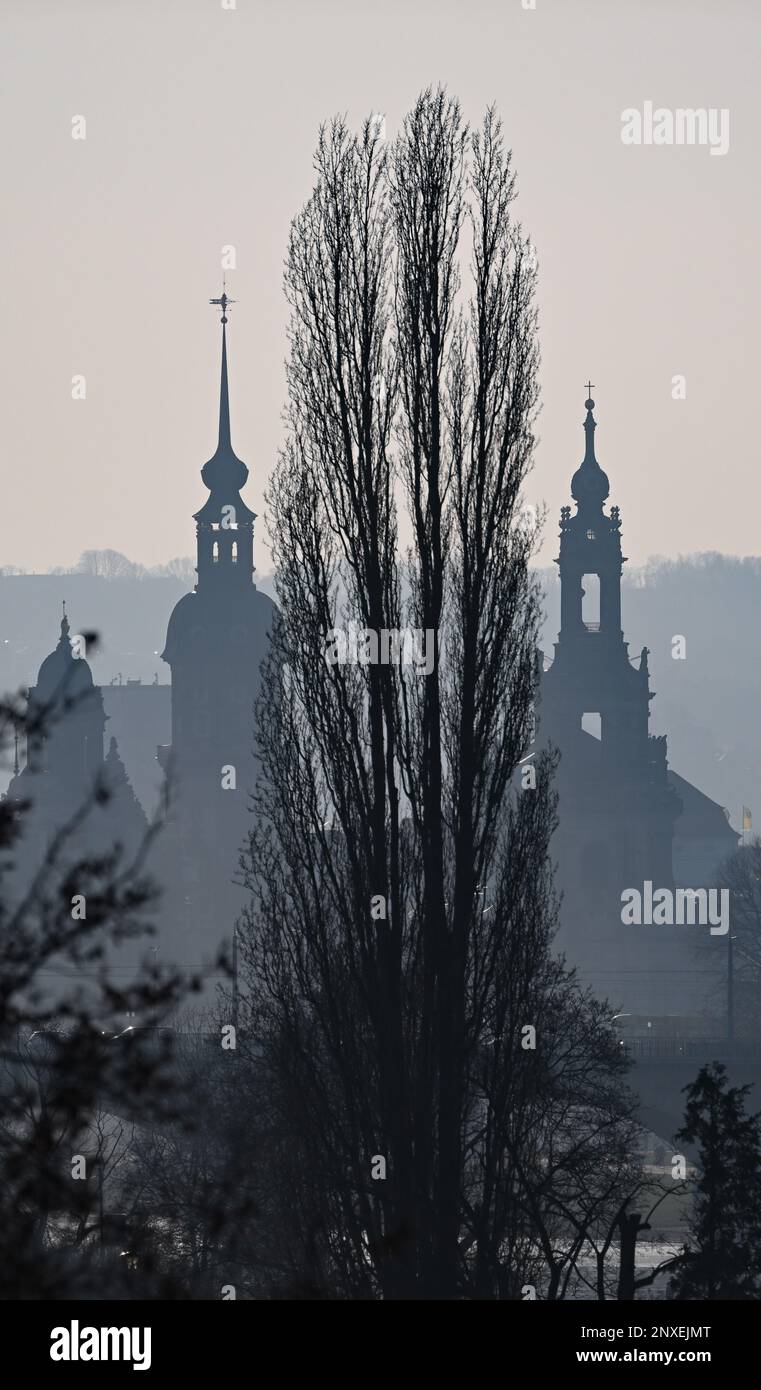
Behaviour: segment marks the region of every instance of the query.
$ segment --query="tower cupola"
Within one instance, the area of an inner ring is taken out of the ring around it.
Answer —
[[[599,515],[610,491],[608,478],[596,459],[594,436],[596,425],[593,414],[595,403],[590,394],[585,401],[587,414],[584,424],[586,443],[584,459],[572,478],[571,485],[571,495],[577,503],[580,514]],[[587,389],[591,388],[590,382]]]

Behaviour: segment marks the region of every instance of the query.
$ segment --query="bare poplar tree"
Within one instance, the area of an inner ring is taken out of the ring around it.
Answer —
[[[604,1012],[584,1000],[550,951],[556,912],[547,850],[554,825],[551,757],[531,754],[539,600],[529,567],[537,530],[523,508],[538,403],[535,269],[529,243],[511,215],[516,183],[498,119],[490,110],[476,134],[465,128],[457,101],[440,91],[423,93],[390,147],[371,118],[356,138],[339,118],[319,134],[314,194],[292,225],[284,279],[291,308],[287,437],[269,492],[280,613],[257,713],[262,767],[257,824],[243,868],[253,896],[241,936],[241,1016],[259,1040],[288,1158],[297,1270],[308,1287],[352,1297],[520,1297],[526,1275],[543,1267],[537,1220],[537,1182],[554,1122],[569,1134],[565,1164],[592,1161],[578,1127],[595,1110],[595,1085],[622,1068]],[[619,1117],[608,1085],[595,1135]],[[388,635],[418,633],[415,661],[407,644]],[[460,284],[470,245],[470,293]],[[341,646],[351,622],[360,635]]]

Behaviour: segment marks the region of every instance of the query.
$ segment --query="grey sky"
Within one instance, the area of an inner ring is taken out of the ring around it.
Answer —
[[[515,154],[520,193],[518,211],[539,251],[543,402],[540,451],[528,501],[546,500],[551,511],[542,562],[555,555],[556,517],[583,451],[584,381],[596,382],[598,457],[611,476],[611,500],[622,507],[626,553],[633,559],[705,549],[759,553],[758,383],[759,221],[757,80],[761,11],[755,0],[537,0],[533,11],[507,0],[239,0],[233,12],[214,0],[2,0],[3,260],[2,408],[3,496],[0,561],[38,569],[73,561],[85,547],[111,547],[149,565],[194,551],[192,515],[205,497],[198,471],[213,450],[220,332],[208,299],[219,292],[221,246],[236,246],[238,269],[229,274],[232,419],[234,445],[251,469],[247,500],[261,515],[263,486],[281,437],[285,311],[280,275],[288,223],[311,189],[311,158],[319,120],[343,110],[356,123],[369,111],[385,111],[390,137],[422,86],[444,80],[474,123],[495,99]],[[660,107],[728,107],[730,152],[714,158],[706,147],[624,147],[620,112],[648,101]],[[87,402],[71,401],[71,377],[87,376]],[[87,140],[71,140],[71,120],[78,113],[87,119]],[[671,400],[671,378],[686,375],[687,400]],[[256,564],[270,567],[259,522]]]

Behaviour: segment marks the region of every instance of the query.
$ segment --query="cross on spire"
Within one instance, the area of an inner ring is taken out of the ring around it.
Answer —
[[[586,384],[587,396],[591,398],[591,392],[595,384],[590,381]]]
[[[218,298],[210,299],[209,304],[216,306],[221,307],[222,311],[221,323],[224,325],[228,322],[227,315],[227,307],[235,301],[227,296],[223,280],[223,292],[222,296]]]

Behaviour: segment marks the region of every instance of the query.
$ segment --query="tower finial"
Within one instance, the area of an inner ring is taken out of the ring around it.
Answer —
[[[226,295],[225,282],[223,277],[223,293],[221,297],[212,299],[208,302],[212,305],[221,307],[222,311],[221,322],[223,326],[228,322],[227,315],[227,306],[236,302]]]
[[[586,440],[585,461],[590,462],[597,466],[594,444],[594,432],[597,426],[592,413],[595,407],[595,402],[591,395],[594,384],[590,381],[586,384],[587,396],[585,403],[587,415],[584,425]]]
[[[222,348],[219,411],[219,429],[217,446],[214,454],[201,469],[201,477],[211,495],[199,512],[193,515],[198,525],[220,524],[221,508],[225,506],[234,508],[236,526],[253,521],[255,514],[248,509],[239,494],[248,477],[248,467],[234,454],[231,439],[226,334],[227,313],[229,305],[233,303],[224,289],[222,295],[208,302],[222,310]]]
[[[68,636],[70,627],[66,613],[66,601],[62,599],[62,610],[61,635],[62,639]]]
[[[235,301],[227,297],[223,282],[223,292],[221,297],[208,301],[213,305],[221,308],[222,340],[222,358],[221,377],[218,452],[223,449],[231,450],[231,440],[226,342],[227,307]]]
[[[586,384],[586,388],[589,393],[585,402],[587,414],[584,422],[585,440],[585,454],[581,465],[573,476],[571,486],[571,494],[584,511],[591,509],[596,515],[609,494],[609,482],[607,476],[600,467],[595,455],[595,443],[594,439],[596,424],[593,413],[595,402],[590,394],[595,385],[590,380]]]

